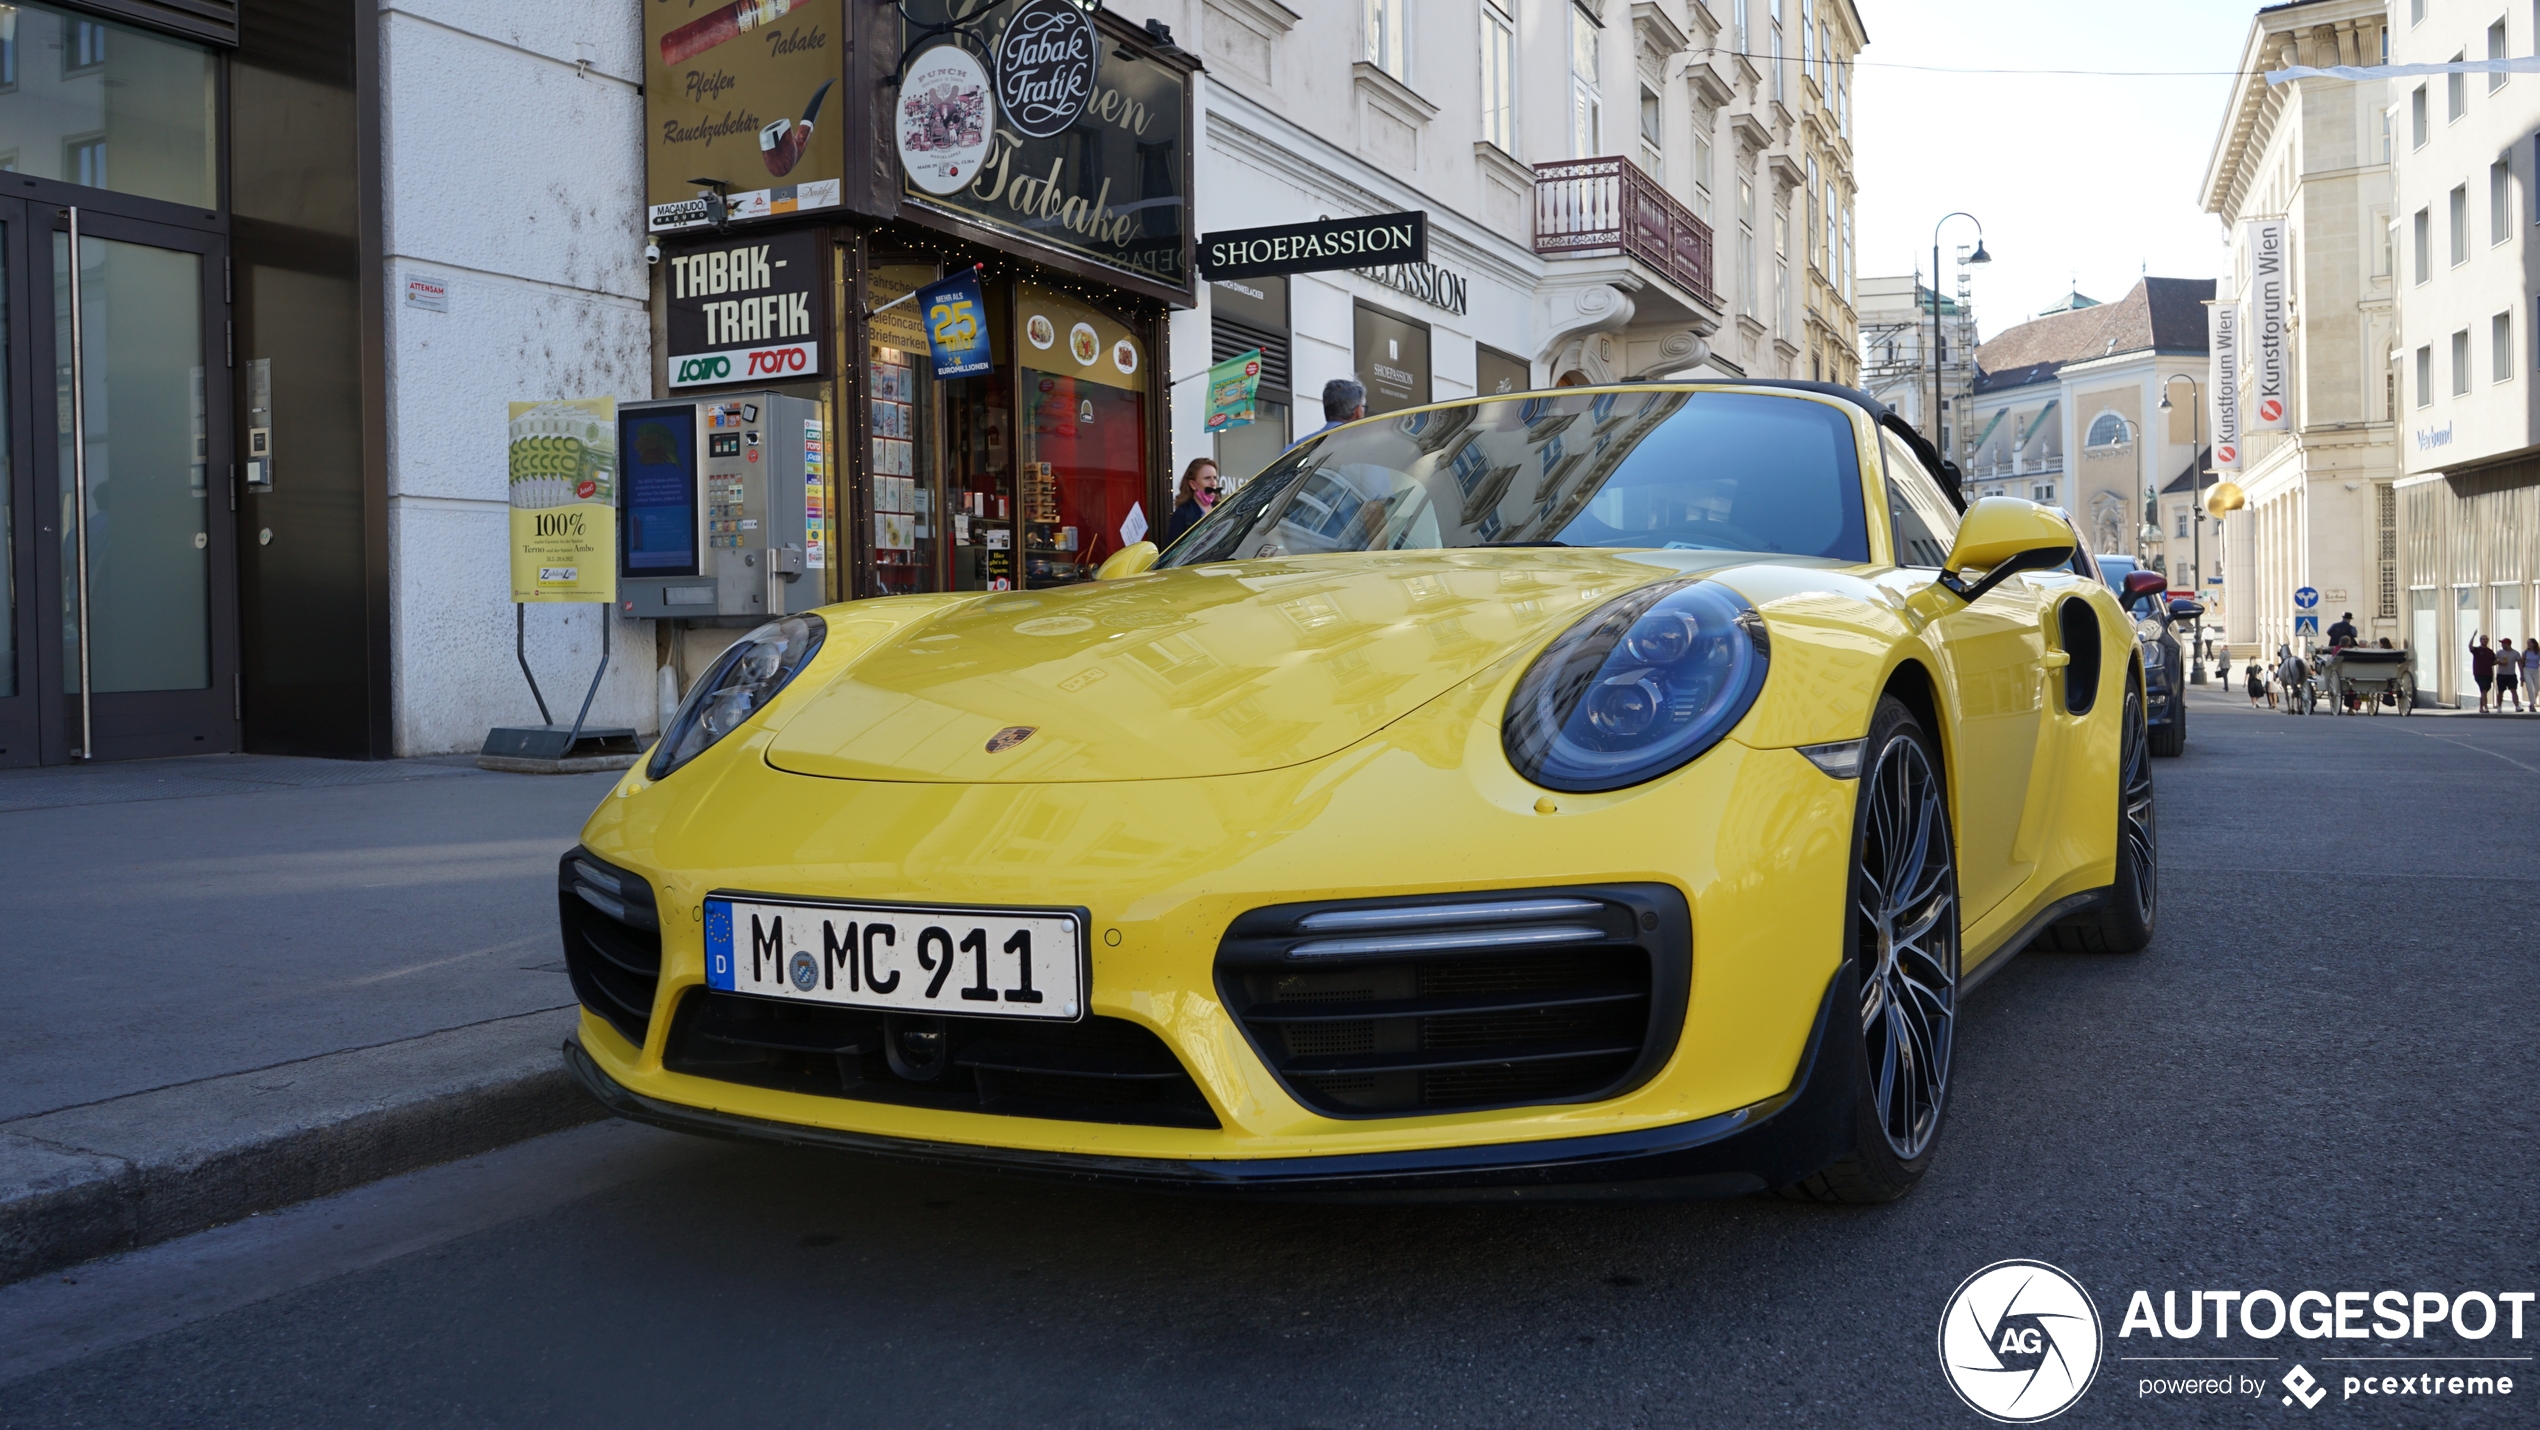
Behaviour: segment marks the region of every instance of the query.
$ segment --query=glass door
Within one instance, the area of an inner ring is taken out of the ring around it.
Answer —
[[[0,692],[0,764],[131,758],[236,750],[234,485],[230,466],[224,253],[218,237],[127,218],[34,203],[0,202],[0,305],[0,358],[6,364],[5,474],[11,530],[4,546],[10,636]]]

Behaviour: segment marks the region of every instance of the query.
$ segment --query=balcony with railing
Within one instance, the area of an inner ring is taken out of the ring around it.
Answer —
[[[1657,181],[1626,157],[1612,156],[1536,165],[1535,253],[1545,258],[1588,258],[1624,255],[1644,265],[1715,310],[1719,303],[1713,285],[1713,236],[1710,227],[1666,192]]]

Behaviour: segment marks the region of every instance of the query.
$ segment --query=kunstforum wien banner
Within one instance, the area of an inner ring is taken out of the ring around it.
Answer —
[[[2209,339],[2209,376],[2206,384],[2214,470],[2235,472],[2240,466],[2239,348],[2240,314],[2228,277],[2218,281],[2217,297],[2208,307]]]
[[[2252,280],[2250,322],[2251,360],[2246,395],[2251,406],[2241,417],[2248,430],[2284,430],[2290,426],[2287,348],[2288,236],[2284,219],[2253,220],[2247,226]]]

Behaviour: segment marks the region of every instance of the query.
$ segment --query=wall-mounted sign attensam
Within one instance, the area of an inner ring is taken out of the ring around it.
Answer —
[[[1424,210],[1274,227],[1227,231],[1202,236],[1197,267],[1203,278],[1288,274],[1427,262],[1427,220]]]
[[[665,232],[836,206],[844,167],[843,125],[822,117],[843,64],[839,6],[832,0],[651,0],[643,6],[645,31],[646,194],[649,230]],[[700,189],[720,185],[721,197],[700,197]]]
[[[667,252],[668,384],[674,389],[826,376],[820,338],[827,322],[823,246],[813,232],[792,232],[749,237]]]
[[[1051,138],[1072,126],[1085,110],[1093,94],[1100,56],[1100,42],[1085,11],[1072,0],[1026,0],[1013,11],[996,46],[996,96],[1009,128],[1030,139]]]
[[[447,312],[449,305],[449,282],[442,276],[409,271],[403,275],[404,287],[404,300],[407,306],[437,312]]]
[[[900,88],[895,123],[895,140],[900,160],[910,182],[926,193],[939,196],[956,192],[974,182],[991,144],[997,118],[989,76],[975,55],[958,44],[941,44],[912,60]]]
[[[1152,37],[1109,12],[1053,18],[1052,28],[1084,24],[1093,36],[1090,83],[1072,117],[1073,43],[1053,36],[1045,48],[1012,27],[1026,13],[1069,9],[1063,0],[899,0],[902,45],[924,47],[957,24],[965,34],[1016,39],[1016,52],[1031,72],[998,73],[998,85],[1017,88],[1027,111],[1020,121],[999,90],[988,146],[970,182],[941,194],[920,186],[913,172],[904,180],[903,199],[1179,290],[1189,285],[1188,197],[1191,70],[1196,60],[1177,51],[1159,51]],[[1061,125],[1041,138],[1019,126]]]
[[[934,375],[940,380],[988,373],[993,367],[986,306],[974,266],[919,289],[913,303],[919,309],[933,361]]]

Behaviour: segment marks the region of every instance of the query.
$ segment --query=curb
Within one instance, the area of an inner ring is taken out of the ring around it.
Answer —
[[[359,1185],[599,1119],[608,1115],[562,1067],[555,1048],[579,1023],[579,1008],[569,1007],[498,1019],[391,1043],[158,1089],[0,1123],[0,1285],[158,1242]]]

